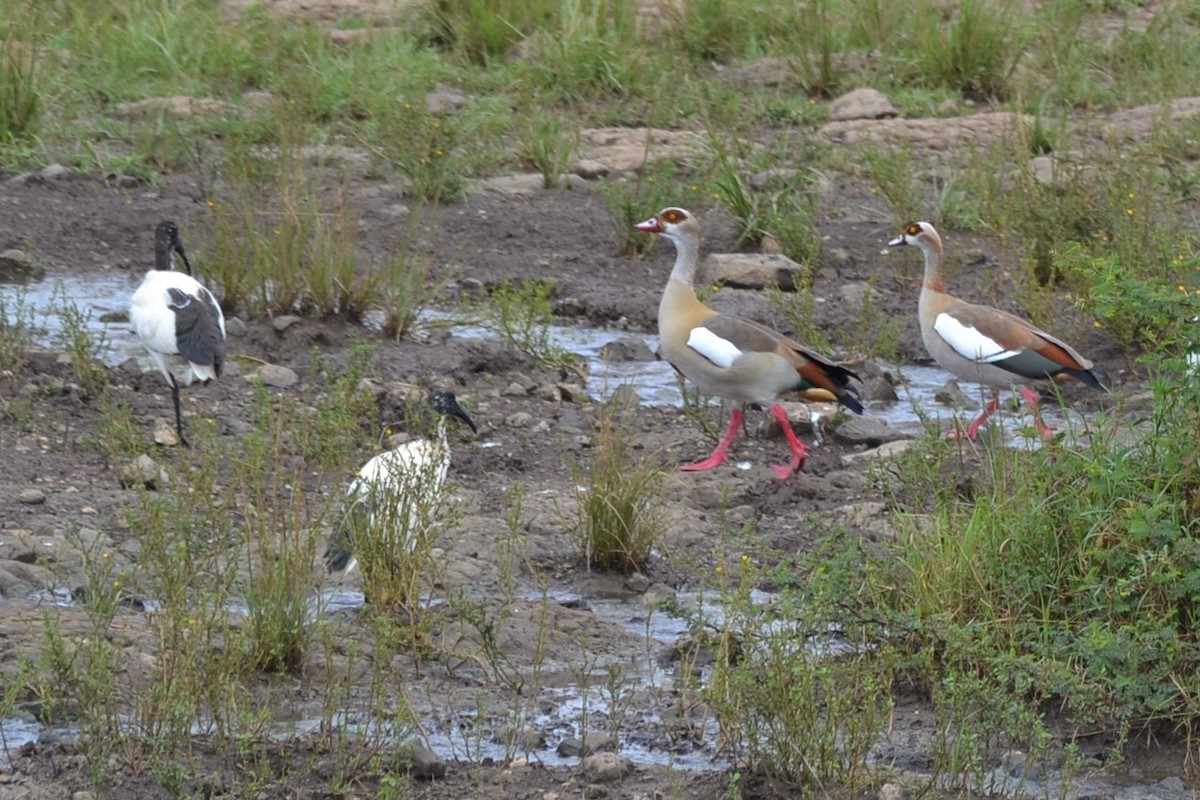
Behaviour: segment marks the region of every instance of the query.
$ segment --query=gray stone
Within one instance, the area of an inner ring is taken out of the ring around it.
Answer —
[[[733,288],[752,289],[762,289],[768,286],[775,286],[784,291],[794,291],[802,271],[801,266],[786,256],[778,254],[733,253],[729,254],[710,254],[704,261],[701,268],[702,283],[710,284],[720,282]]]
[[[573,169],[574,174],[586,180],[595,180],[607,176],[610,170],[604,163],[590,159],[581,159],[575,165]]]
[[[884,460],[893,458],[907,450],[913,443],[913,439],[900,439],[883,444],[875,448],[856,453],[846,454],[841,457],[841,463],[847,467],[875,460]]]
[[[1008,137],[1025,135],[1034,125],[1034,116],[1004,111],[995,111],[954,118],[892,119],[855,119],[830,121],[820,128],[820,134],[833,143],[844,145],[857,145],[871,143],[899,146],[911,146],[914,150],[943,152],[967,147],[986,148],[999,143]]]
[[[21,491],[18,497],[18,502],[27,505],[38,505],[44,503],[46,499],[46,495],[42,490],[35,488],[29,488]]]
[[[517,428],[526,428],[531,426],[533,422],[533,416],[527,412],[521,411],[510,415],[506,418],[505,422],[507,426]]]
[[[179,441],[177,433],[173,425],[166,420],[161,418],[156,420],[153,437],[156,444],[166,447],[174,447],[179,445]]]
[[[243,320],[237,317],[230,317],[225,320],[226,335],[231,336],[240,337],[245,335],[247,331],[247,325]]]
[[[279,365],[268,364],[246,377],[251,380],[257,378],[265,385],[277,388],[287,388],[296,384],[299,378],[296,372],[290,368]]]
[[[281,315],[272,319],[272,326],[275,331],[282,333],[295,324],[301,322],[301,317],[294,315]]]
[[[0,253],[0,283],[19,284],[24,284],[43,280],[45,276],[45,268],[33,263],[25,252],[18,249],[8,249]]]
[[[600,753],[583,758],[582,769],[584,777],[591,781],[601,783],[616,781],[628,775],[633,769],[633,763],[629,758],[613,753]]]
[[[168,476],[164,469],[147,454],[142,454],[133,461],[126,464],[121,471],[121,483],[126,489],[141,485],[148,489],[153,490],[167,486],[169,482]]]
[[[610,172],[632,172],[640,170],[649,163],[668,161],[687,164],[701,158],[707,151],[704,135],[693,131],[672,131],[654,128],[626,128],[611,127],[582,130],[580,142],[580,163],[587,161],[599,163]]]
[[[940,390],[935,393],[934,397],[935,401],[952,408],[975,410],[980,407],[978,403],[964,393],[955,380],[951,379],[946,382]]]
[[[414,742],[404,746],[397,754],[397,761],[408,767],[411,777],[420,780],[432,780],[444,778],[447,770],[447,763],[431,750],[418,743]]]
[[[600,352],[602,360],[609,362],[642,362],[655,360],[654,354],[644,339],[633,337],[621,337],[601,347]]]
[[[886,782],[880,788],[878,795],[878,800],[906,800],[907,794],[904,788],[901,784],[894,782]]]
[[[519,383],[514,381],[509,384],[502,392],[503,396],[523,397],[528,395],[528,389]]]
[[[460,111],[467,103],[467,97],[460,92],[453,90],[439,90],[428,93],[425,98],[426,111],[431,114],[450,114]]]
[[[838,439],[853,444],[862,444],[874,447],[889,442],[910,438],[907,434],[889,425],[886,420],[874,417],[864,416],[849,416],[836,429],[835,434]]]
[[[859,88],[840,96],[830,104],[830,119],[834,121],[869,119],[873,120],[899,117],[898,112],[885,95],[877,90],[869,88]]]
[[[484,180],[475,185],[476,190],[506,196],[526,196],[539,193],[545,188],[543,175],[539,173],[525,173],[527,174],[501,176]]]
[[[563,401],[570,403],[574,403],[585,402],[587,398],[587,393],[585,388],[582,384],[568,383],[560,383],[556,386]]]

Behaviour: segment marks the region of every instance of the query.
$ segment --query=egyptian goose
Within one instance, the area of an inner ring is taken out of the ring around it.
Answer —
[[[680,467],[684,471],[706,470],[722,464],[743,420],[743,405],[758,404],[769,408],[785,432],[792,455],[790,462],[772,466],[777,477],[784,480],[804,465],[806,448],[799,442],[778,399],[786,393],[820,390],[860,415],[864,409],[848,383],[858,376],[799,343],[757,323],[720,313],[702,304],[693,291],[701,240],[700,227],[694,215],[680,208],[665,208],[649,219],[635,226],[637,230],[664,236],[676,246],[676,260],[659,305],[658,324],[662,355],[703,393],[735,402],[726,431],[708,459]]]
[[[168,363],[182,359],[186,364],[182,380],[186,387],[198,378],[205,383],[220,377],[224,363],[226,334],[223,314],[215,296],[192,276],[190,264],[174,221],[161,221],[155,229],[155,265],[132,296],[129,317],[132,327],[171,388],[174,405],[177,433],[181,444],[188,445],[183,429],[178,381]],[[175,271],[175,253],[181,257],[187,271],[186,275]]]
[[[456,418],[476,432],[476,425],[459,404],[454,394],[447,390],[435,390],[428,395],[426,403],[439,414],[434,437],[410,440],[375,456],[360,468],[348,488],[349,505],[344,524],[334,533],[324,556],[328,570],[350,572],[358,562],[355,553],[356,536],[373,535],[376,529],[390,530],[393,540],[387,545],[402,548],[409,554],[416,549],[422,518],[437,508],[451,462],[450,450],[446,436],[446,417]],[[395,430],[389,425],[384,436],[392,436]]]
[[[975,438],[980,427],[999,407],[999,389],[1016,385],[1032,410],[1037,430],[1043,437],[1054,433],[1041,419],[1037,406],[1037,396],[1026,384],[1032,381],[1074,379],[1100,390],[1108,391],[1092,370],[1093,363],[1064,342],[1016,316],[994,308],[969,303],[948,294],[943,283],[943,247],[939,234],[929,222],[912,222],[907,225],[902,234],[888,242],[891,247],[907,245],[917,247],[924,256],[924,278],[919,300],[919,322],[924,345],[935,361],[958,378],[991,387],[994,394],[979,416],[961,434],[956,428],[950,431],[947,438]]]

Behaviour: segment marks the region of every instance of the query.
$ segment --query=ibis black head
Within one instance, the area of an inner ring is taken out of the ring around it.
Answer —
[[[180,237],[178,226],[172,220],[164,220],[157,225],[155,231],[156,270],[174,270],[174,254],[178,253],[184,264],[188,275],[192,274],[190,263]]]
[[[430,392],[427,399],[427,403],[441,414],[456,418],[466,424],[473,432],[477,433],[476,425],[466,412],[459,405],[455,396],[450,390],[438,389]]]

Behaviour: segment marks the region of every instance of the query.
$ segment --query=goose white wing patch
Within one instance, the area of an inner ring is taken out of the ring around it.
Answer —
[[[942,313],[937,316],[934,322],[934,328],[937,334],[958,353],[965,358],[982,363],[994,363],[1020,355],[1020,350],[1010,350],[975,328],[965,325],[948,313]]]
[[[717,366],[726,369],[731,368],[734,362],[742,355],[742,351],[731,342],[717,335],[707,328],[703,327],[696,327],[691,330],[687,343],[688,347],[696,351]]]

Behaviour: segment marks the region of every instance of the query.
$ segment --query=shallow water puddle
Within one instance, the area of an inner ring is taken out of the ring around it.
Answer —
[[[15,308],[23,308],[23,321],[32,325],[33,342],[42,347],[58,349],[63,347],[67,324],[62,310],[73,308],[81,312],[83,325],[95,343],[100,344],[105,365],[114,366],[131,357],[138,357],[144,352],[140,342],[127,322],[102,322],[100,318],[107,314],[127,313],[132,292],[137,288],[124,276],[92,276],[87,278],[76,275],[47,275],[46,281],[24,285],[0,285],[0,301],[11,319],[15,317]]]
[[[127,322],[101,322],[103,315],[127,312],[129,299],[135,287],[125,275],[83,277],[65,274],[49,276],[45,281],[23,286],[0,286],[0,298],[11,317],[16,303],[22,303],[34,330],[34,343],[45,347],[62,348],[65,331],[63,308],[73,306],[84,314],[84,327],[101,346],[104,362],[111,367],[133,357],[149,370],[150,366],[140,342]],[[608,361],[604,356],[604,348],[618,339],[642,340],[652,353],[658,350],[658,336],[595,328],[552,325],[549,329],[549,343],[585,358],[588,364],[587,391],[594,400],[604,400],[622,385],[631,387],[643,405],[654,407],[682,407],[683,401],[676,374],[667,361]],[[899,389],[899,401],[869,403],[868,414],[887,422],[892,427],[917,437],[923,432],[919,411],[936,419],[952,417],[953,412],[934,399],[950,376],[938,367],[908,364],[898,370],[904,382]],[[1021,434],[1020,428],[1029,424],[1029,414],[1023,409],[1015,415],[1006,403],[998,414],[1005,418],[1009,446],[1030,446],[1031,440]],[[459,338],[497,340],[495,334],[480,325],[452,324],[452,334]],[[1047,423],[1059,430],[1068,422],[1059,408],[1047,403],[1042,410]],[[427,309],[420,320],[433,325],[453,323],[454,315]],[[968,422],[975,412],[962,412],[960,419]]]

